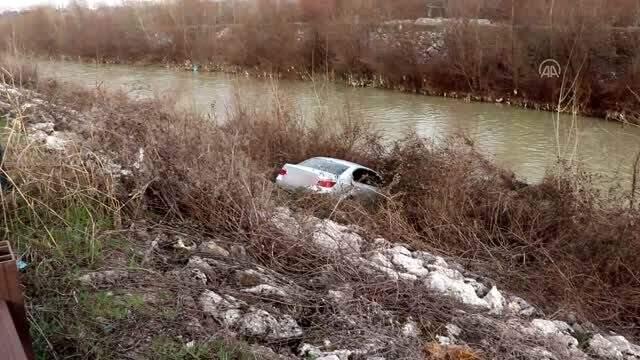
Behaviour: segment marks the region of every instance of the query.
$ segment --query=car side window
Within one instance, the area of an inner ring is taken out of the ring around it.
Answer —
[[[365,169],[356,169],[353,173],[353,181],[359,183],[371,186],[378,187],[382,185],[382,180],[379,175],[372,171]]]

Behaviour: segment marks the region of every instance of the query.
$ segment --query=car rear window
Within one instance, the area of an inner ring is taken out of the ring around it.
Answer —
[[[339,176],[349,168],[349,167],[339,163],[324,159],[318,158],[313,158],[304,161],[298,165],[304,166],[323,171]]]

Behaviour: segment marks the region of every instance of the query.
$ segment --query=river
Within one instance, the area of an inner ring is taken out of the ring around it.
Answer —
[[[523,109],[502,104],[470,103],[459,100],[410,94],[393,91],[365,88],[354,88],[335,83],[280,80],[276,82],[236,76],[220,73],[199,73],[175,71],[162,68],[120,65],[97,65],[55,61],[57,62],[39,62],[39,71],[46,76],[92,86],[100,85],[110,89],[122,89],[135,96],[151,96],[169,91],[177,96],[180,105],[201,112],[223,115],[239,94],[243,102],[265,103],[276,90],[281,99],[295,105],[301,113],[310,117],[319,110],[346,108],[371,122],[372,126],[388,139],[400,137],[412,127],[420,134],[437,140],[453,133],[463,132],[472,138],[479,149],[501,166],[511,169],[521,178],[530,182],[539,181],[560,156],[578,161],[587,169],[603,177],[599,180],[609,185],[618,182],[628,185],[635,155],[640,149],[640,128],[587,117],[575,117]]]

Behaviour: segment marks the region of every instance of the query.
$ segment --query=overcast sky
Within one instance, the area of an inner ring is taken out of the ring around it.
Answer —
[[[18,10],[28,8],[39,5],[47,4],[57,6],[64,6],[70,2],[70,0],[0,0],[0,11],[11,10]],[[118,4],[122,3],[122,0],[86,0],[82,2],[89,4],[90,5],[101,4]]]

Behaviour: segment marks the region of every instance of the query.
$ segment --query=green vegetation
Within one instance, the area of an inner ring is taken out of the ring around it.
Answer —
[[[138,295],[114,295],[113,293],[101,291],[96,293],[80,293],[78,296],[78,305],[87,313],[87,317],[93,319],[102,318],[110,320],[122,320],[126,318],[131,311],[138,310],[144,306],[144,302],[142,296]]]
[[[151,353],[150,358],[160,360],[253,360],[257,359],[254,355],[249,352],[244,344],[235,342],[233,343],[221,340],[213,341],[209,341],[202,343],[196,343],[191,346],[187,346],[176,340],[164,337],[160,337],[153,340],[151,347]]]

